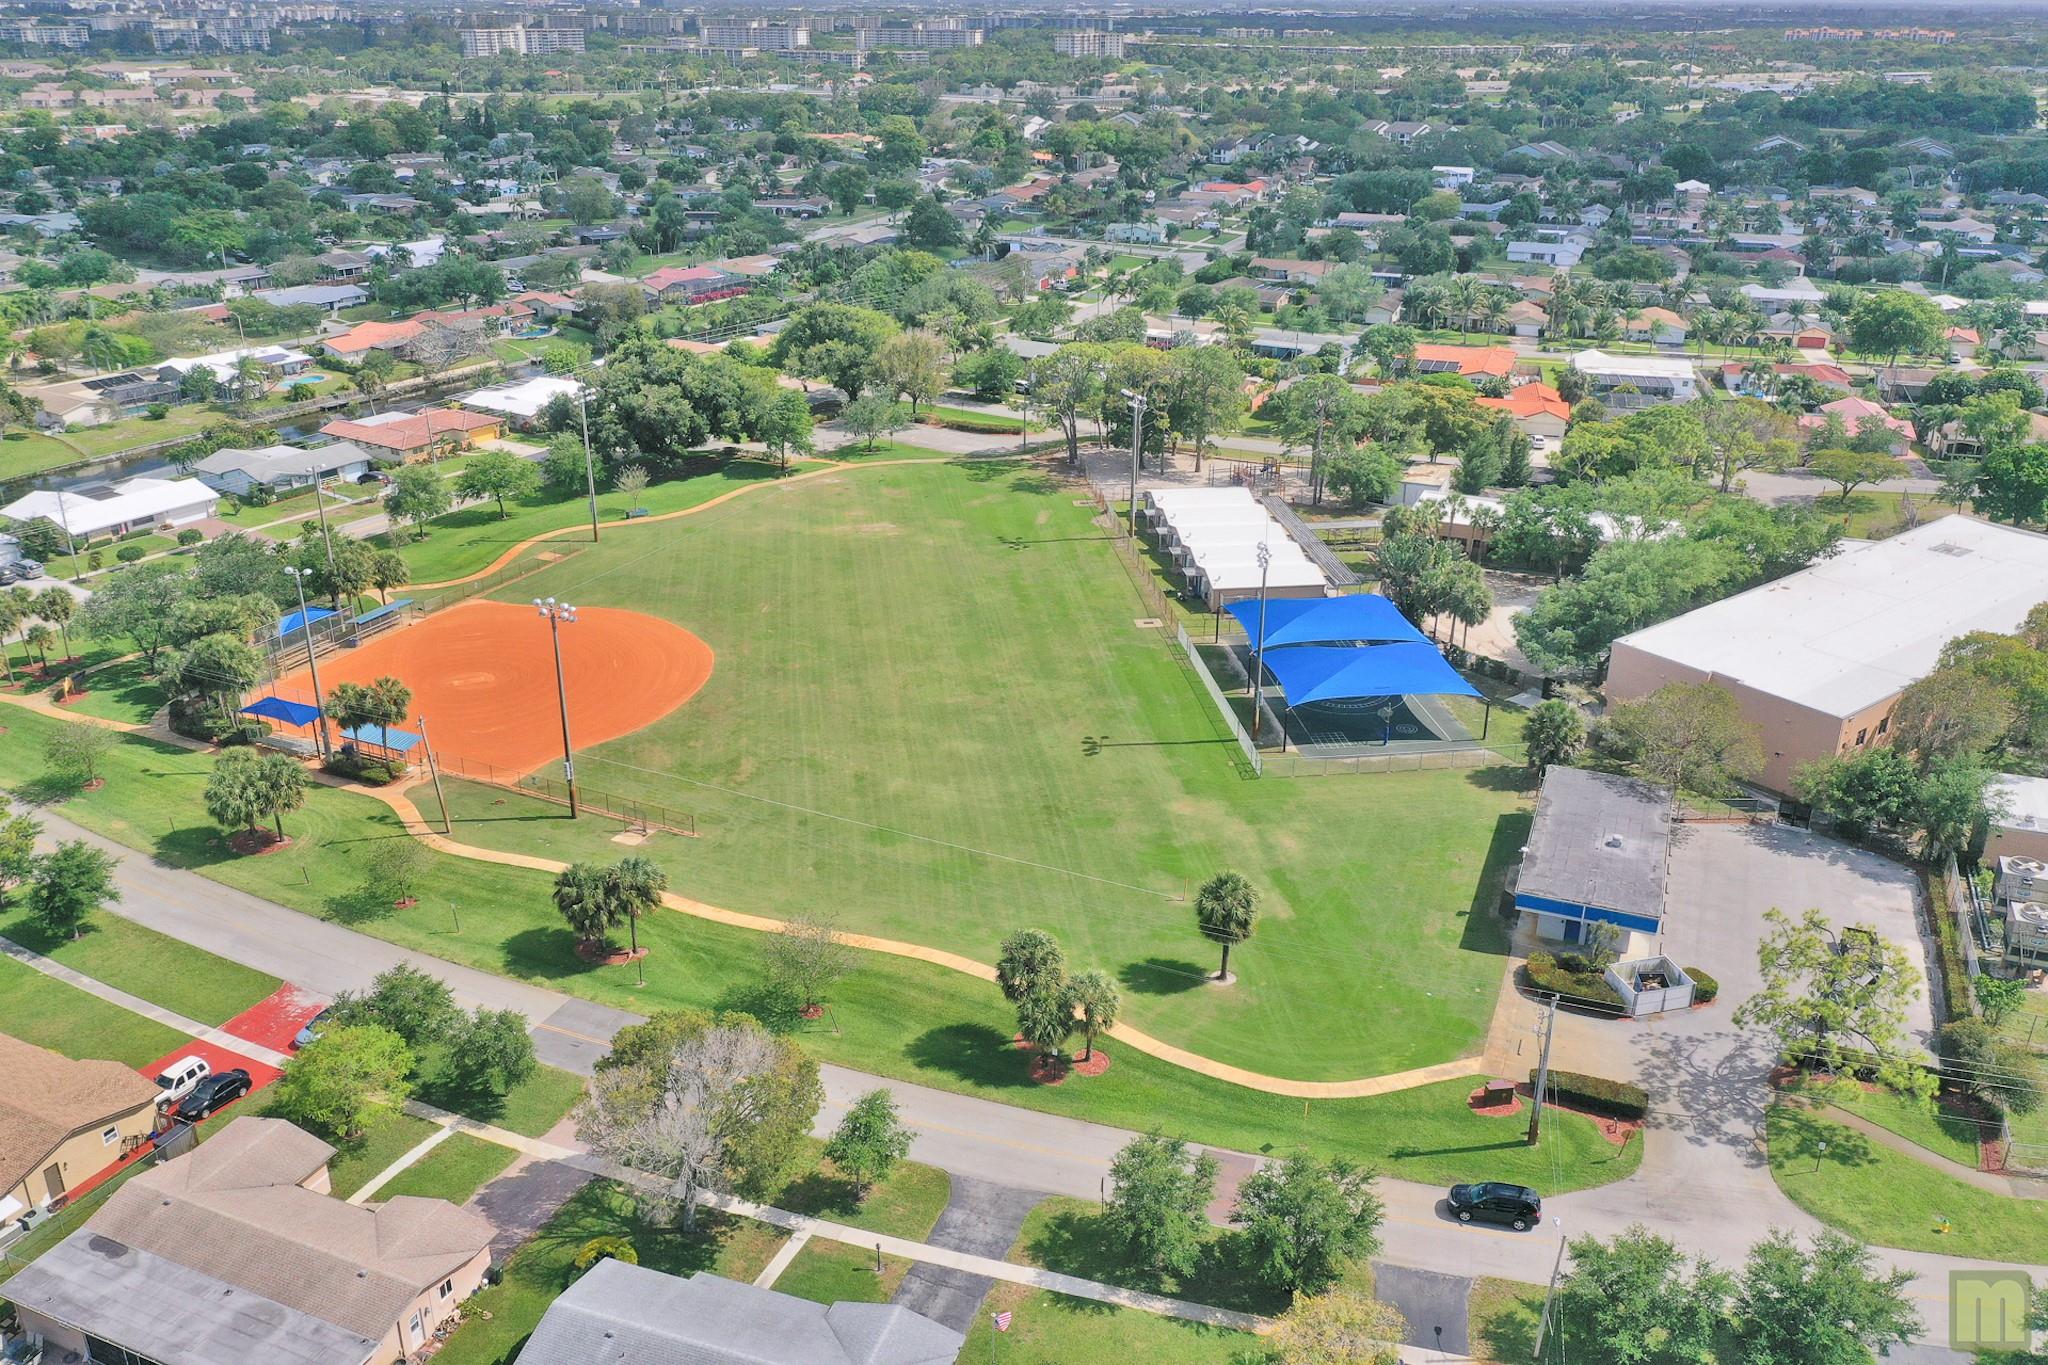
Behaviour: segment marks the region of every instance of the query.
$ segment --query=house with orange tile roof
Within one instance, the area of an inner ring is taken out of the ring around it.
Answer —
[[[320,341],[321,350],[332,356],[349,361],[360,361],[372,351],[384,351],[396,355],[421,335],[425,328],[423,323],[413,320],[398,322],[365,322]]]
[[[417,413],[389,413],[330,422],[321,428],[321,434],[342,441],[351,441],[378,461],[403,462],[440,458],[497,438],[503,434],[503,418],[486,413],[436,407]]]
[[[1551,448],[1562,439],[1569,424],[1570,406],[1555,387],[1540,381],[1514,387],[1502,398],[1480,397],[1476,401],[1479,406],[1505,413],[1513,418],[1518,428],[1542,448]]]
[[[1414,348],[1413,367],[1417,374],[1447,373],[1470,377],[1508,379],[1518,360],[1511,347],[1421,343]]]

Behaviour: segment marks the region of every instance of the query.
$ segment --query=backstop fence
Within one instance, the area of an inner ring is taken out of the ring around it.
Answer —
[[[580,811],[619,822],[626,829],[643,833],[657,831],[693,837],[698,833],[694,813],[622,793],[596,789],[580,782],[577,787],[577,801]],[[520,772],[484,761],[436,752],[435,758],[443,774],[498,787],[566,807],[568,803],[567,783],[544,772]],[[424,791],[415,793],[415,805],[425,798]]]

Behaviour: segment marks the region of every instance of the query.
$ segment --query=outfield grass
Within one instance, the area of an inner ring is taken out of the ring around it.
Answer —
[[[272,994],[282,983],[276,978],[200,950],[103,909],[88,919],[78,939],[52,934],[23,911],[15,908],[0,918],[0,935],[92,978],[206,1024],[219,1025]]]
[[[1778,1103],[1767,1112],[1766,1130],[1772,1174],[1783,1192],[1814,1217],[1873,1245],[2021,1263],[2048,1262],[2048,1218],[2042,1218],[2039,1204],[1986,1192],[1873,1142],[1857,1132],[1790,1103]],[[1937,1219],[1947,1217],[1950,1231],[1938,1231]]]
[[[503,1172],[518,1155],[512,1149],[460,1131],[451,1135],[376,1191],[373,1202],[383,1202],[403,1195],[443,1199],[462,1206],[483,1186]]]
[[[395,548],[407,562],[414,582],[425,583],[444,581],[483,569],[511,546],[536,535],[588,523],[588,498],[544,492],[507,502],[508,516],[501,517],[495,500],[461,508],[431,522],[425,540],[399,540],[388,533],[373,539],[380,547]],[[777,468],[760,460],[738,459],[706,474],[651,485],[637,500],[639,506],[654,515],[696,505],[745,484],[780,477]],[[614,490],[598,494],[600,520],[624,519],[636,501]],[[792,462],[793,471],[811,467],[803,462]]]
[[[188,1042],[187,1036],[41,973],[10,958],[0,957],[0,1032],[76,1059],[110,1059],[138,1068],[168,1054]]]
[[[716,905],[777,916],[830,904],[847,928],[943,947],[992,963],[1004,935],[1029,926],[1054,931],[1075,968],[1104,967],[1121,980],[1126,1021],[1218,1060],[1304,1079],[1351,1078],[1439,1062],[1475,1051],[1493,1009],[1506,937],[1493,908],[1504,869],[1529,829],[1519,770],[1404,772],[1314,782],[1241,778],[1235,748],[1170,639],[1133,623],[1145,611],[1076,488],[1011,462],[946,462],[849,472],[614,537],[504,591],[660,613],[702,636],[718,654],[715,673],[689,704],[638,733],[581,754],[583,785],[694,812],[701,839],[656,840],[640,850],[667,866],[675,889]],[[616,857],[609,828],[492,806],[501,793],[454,793],[464,839],[558,858]],[[1215,952],[1193,927],[1192,897],[1203,880],[1225,867],[1243,872],[1264,896],[1258,934],[1234,956],[1235,987],[1206,986]]]
[[[593,1239],[620,1237],[633,1243],[640,1265],[679,1276],[706,1271],[749,1283],[764,1269],[785,1235],[770,1226],[708,1210],[699,1213],[697,1231],[684,1235],[676,1225],[650,1223],[627,1188],[609,1181],[593,1181],[575,1194],[505,1266],[502,1281],[470,1300],[461,1323],[434,1358],[441,1365],[510,1365],[547,1308],[580,1275],[573,1263],[578,1251]]]
[[[1135,1129],[1164,1126],[1210,1145],[1343,1155],[1419,1181],[1471,1179],[1482,1159],[1487,1177],[1534,1183],[1552,1194],[1621,1179],[1636,1169],[1640,1144],[1616,1154],[1581,1117],[1547,1126],[1545,1145],[1535,1150],[1465,1107],[1462,1080],[1360,1100],[1303,1102],[1212,1080],[1114,1045],[1110,1072],[1048,1088],[1031,1082],[1022,1055],[1010,1047],[1014,1017],[991,985],[944,968],[863,953],[856,974],[833,992],[831,1020],[804,1028],[801,1041],[820,1058],[897,1079]],[[778,1025],[797,1026],[788,1003],[764,992],[761,935],[668,911],[642,921],[647,986],[638,990],[631,967],[592,968],[575,956],[571,935],[551,907],[547,875],[429,853],[415,906],[394,911],[387,896],[364,894],[365,854],[378,840],[405,837],[390,810],[367,796],[317,785],[309,790],[305,809],[286,818],[291,846],[258,858],[236,858],[198,811],[211,757],[138,737],[123,737],[107,758],[108,783],[65,803],[64,815],[171,865],[444,958],[640,1012],[680,1006],[750,1008]],[[559,810],[511,793],[475,786],[476,807],[457,834],[476,839],[486,820],[504,821],[539,853],[539,829],[568,825]],[[0,786],[33,786],[42,777],[41,742],[57,721],[14,707],[4,713],[9,743],[0,744]],[[1363,792],[1371,784],[1343,781],[1270,783],[1265,788]]]

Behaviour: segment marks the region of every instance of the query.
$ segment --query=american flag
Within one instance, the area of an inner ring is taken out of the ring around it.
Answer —
[[[994,1314],[994,1324],[998,1332],[1007,1332],[1010,1326],[1012,1315],[1008,1310]]]

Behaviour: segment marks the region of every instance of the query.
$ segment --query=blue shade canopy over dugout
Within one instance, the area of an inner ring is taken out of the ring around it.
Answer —
[[[293,612],[281,618],[277,630],[277,638],[283,639],[303,630],[311,624],[336,615],[332,609],[314,607],[302,612]]]
[[[1448,664],[1433,646],[1425,642],[1403,642],[1347,648],[1308,647],[1273,650],[1263,656],[1265,669],[1277,679],[1290,706],[1298,707],[1316,702],[1366,697],[1418,695],[1481,695]]]
[[[1296,645],[1333,644],[1426,643],[1426,638],[1386,597],[1376,594],[1357,594],[1328,598],[1302,599],[1268,599],[1265,606],[1266,648]],[[1260,611],[1257,599],[1234,602],[1226,607],[1257,645]]]
[[[353,741],[401,754],[408,752],[421,742],[421,736],[416,733],[385,727],[371,722],[360,726],[343,730],[344,737]]]
[[[320,715],[319,709],[311,705],[287,700],[276,696],[262,698],[240,709],[244,713],[297,726],[307,726],[316,722]]]

